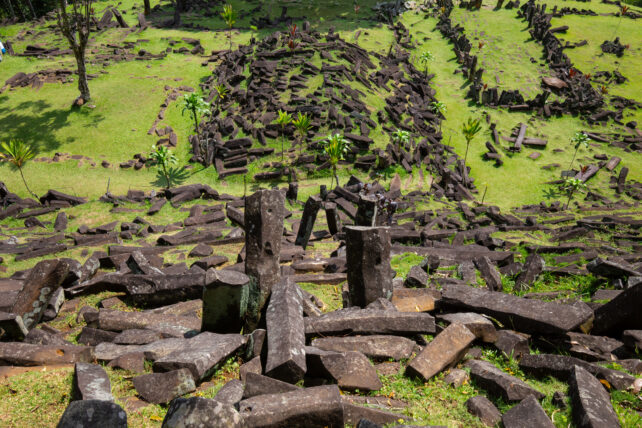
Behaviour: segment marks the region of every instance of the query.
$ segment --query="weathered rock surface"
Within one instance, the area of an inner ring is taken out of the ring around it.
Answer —
[[[569,393],[571,400],[573,413],[573,420],[579,428],[620,427],[620,423],[611,403],[609,394],[599,380],[586,370],[576,365],[571,372],[569,383]]]
[[[410,357],[415,346],[415,342],[409,339],[397,336],[379,335],[373,335],[371,336],[327,337],[314,339],[311,343],[312,346],[323,350],[341,352],[358,351],[373,359],[389,359],[400,360]]]
[[[180,369],[163,373],[155,373],[139,376],[132,379],[135,388],[139,396],[148,402],[156,404],[168,403],[175,398],[193,391],[196,389],[194,379],[188,369]]]
[[[555,426],[535,397],[531,396],[528,396],[515,406],[502,415],[501,419],[504,426],[504,428],[554,428]]]
[[[530,395],[540,399],[544,398],[544,394],[537,391],[519,379],[504,372],[489,362],[477,360],[469,360],[466,364],[471,370],[471,377],[478,385],[494,395],[503,397],[506,401],[520,401]]]
[[[200,397],[192,397],[190,398],[176,398],[171,402],[162,424],[162,428],[195,428],[200,427],[223,428],[239,428],[244,426],[242,418],[236,409],[231,405],[219,401],[215,399],[208,399]]]
[[[318,317],[304,318],[306,335],[324,336],[329,335],[360,334],[383,334],[398,335],[431,334],[435,332],[435,318],[428,314],[366,309],[344,309],[324,314]]]
[[[57,428],[93,428],[98,426],[114,428],[127,428],[127,413],[119,406],[111,401],[89,400],[72,401],[66,409],[58,423]]]
[[[74,374],[74,388],[77,393],[77,398],[83,400],[90,400],[113,401],[113,396],[111,392],[111,384],[108,376],[104,369],[99,365],[84,363],[76,363]]]

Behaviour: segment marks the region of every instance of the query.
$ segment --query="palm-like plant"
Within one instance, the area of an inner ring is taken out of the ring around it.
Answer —
[[[37,199],[38,198],[36,194],[29,189],[22,169],[27,162],[35,157],[36,153],[35,149],[31,145],[20,140],[11,140],[8,142],[4,142],[0,144],[1,151],[0,154],[0,159],[9,163],[19,170],[23,182],[28,192]]]
[[[424,66],[424,74],[427,75],[428,65],[428,63],[432,61],[434,59],[434,55],[429,51],[424,51],[420,56],[419,60]]]
[[[188,111],[191,115],[195,125],[195,132],[198,133],[199,121],[199,117],[205,115],[209,114],[210,104],[204,101],[203,97],[201,95],[194,93],[184,95],[183,102],[183,108],[182,112],[183,116]]]
[[[236,21],[237,16],[231,4],[226,4],[223,8],[221,15],[228,27],[229,48],[230,52],[232,48],[232,35],[231,30]]]
[[[297,118],[292,122],[295,127],[300,138],[300,153],[301,155],[305,139],[311,126],[311,122],[310,118],[306,113],[302,114],[298,111]]]
[[[166,181],[166,188],[169,189],[171,185],[170,169],[170,165],[176,164],[178,160],[176,156],[169,150],[164,146],[159,146],[153,145],[150,154],[150,158],[155,161],[159,169],[159,172],[162,174]]]
[[[445,113],[447,112],[447,108],[445,104],[442,102],[438,102],[436,101],[431,103],[431,108],[433,112],[439,116],[441,116],[442,119],[445,118]],[[439,126],[439,131],[441,132],[442,121],[440,119]]]
[[[576,132],[570,141],[574,144],[575,151],[569,166],[569,169],[571,169],[579,148],[583,146],[586,150],[588,148],[588,144],[591,139],[583,132]]]
[[[410,134],[408,131],[397,129],[392,135],[393,142],[397,145],[397,149],[398,148],[400,152],[403,145],[404,146],[409,142],[410,138]]]
[[[466,141],[466,148],[464,160],[464,169],[466,164],[469,147],[471,142],[474,138],[481,130],[481,119],[475,119],[469,118],[467,122],[462,125],[462,132]]]
[[[564,179],[563,188],[567,193],[568,197],[565,209],[568,209],[571,200],[573,196],[576,191],[586,189],[587,187],[585,183],[581,179],[571,178]]]
[[[275,122],[277,124],[281,127],[282,159],[282,163],[284,160],[284,154],[285,132],[285,127],[292,122],[292,117],[289,113],[282,110],[278,110],[278,116]]]
[[[217,112],[220,106],[221,102],[225,99],[228,93],[228,89],[224,84],[220,84],[215,87],[216,93],[214,99],[215,97],[215,105],[217,109]]]
[[[324,154],[328,156],[328,160],[331,166],[333,177],[336,181],[336,185],[339,186],[339,181],[337,173],[337,165],[347,152],[348,148],[348,142],[342,135],[337,133],[338,134],[330,134],[323,143]],[[330,187],[332,189],[332,177]]]

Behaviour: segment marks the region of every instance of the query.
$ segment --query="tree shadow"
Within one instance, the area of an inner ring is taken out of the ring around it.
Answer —
[[[172,167],[168,169],[168,173],[169,183],[167,181],[166,177],[162,174],[160,170],[157,173],[156,179],[152,183],[153,186],[158,187],[170,187],[173,185],[179,185],[185,182],[187,178],[189,178],[190,174],[185,168],[181,166],[182,167]]]
[[[76,114],[92,115],[91,122],[83,126],[88,127],[93,127],[105,118],[85,109],[67,109],[51,110],[52,105],[43,100],[24,101],[16,106],[7,106],[9,96],[0,96],[0,135],[0,140],[19,139],[32,145],[36,152],[45,152],[57,150],[64,143],[72,142],[74,138],[68,137],[64,142],[55,137],[55,131],[71,125],[69,121],[71,113]]]

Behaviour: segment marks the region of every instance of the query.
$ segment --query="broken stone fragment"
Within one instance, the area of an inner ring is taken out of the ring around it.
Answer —
[[[501,370],[489,362],[477,360],[470,360],[465,365],[471,369],[471,379],[476,382],[479,386],[494,395],[503,397],[506,401],[520,401],[530,395],[535,396],[538,400],[544,398],[544,394],[537,391],[519,379]]]
[[[599,380],[586,370],[576,365],[571,372],[569,383],[569,394],[571,398],[573,419],[576,425],[581,428],[620,427],[620,423],[611,403],[610,396]]]
[[[78,400],[70,402],[58,423],[57,428],[66,428],[91,427],[100,426],[114,428],[127,428],[127,414],[120,406],[111,401],[91,400]]]
[[[370,336],[325,337],[315,339],[310,343],[314,347],[328,351],[343,352],[356,351],[361,352],[370,358],[384,360],[391,358],[395,360],[405,359],[410,357],[416,344],[412,340],[398,336],[382,335],[372,335]]]
[[[211,269],[207,271],[205,285],[203,293],[203,317],[201,330],[219,333],[240,333],[243,326],[243,318],[247,310],[250,278],[243,273],[227,270],[215,270]]]
[[[466,401],[466,407],[469,413],[480,418],[485,425],[492,427],[497,425],[501,419],[501,414],[494,404],[484,396],[478,395],[479,396],[472,397]]]
[[[192,397],[190,398],[176,398],[171,402],[162,424],[162,428],[182,428],[195,427],[228,428],[239,428],[244,426],[243,421],[237,410],[231,405],[219,401],[215,399],[209,399],[201,397]]]
[[[501,418],[504,428],[554,428],[555,426],[535,397],[531,396],[528,396],[515,406],[506,412]]]
[[[139,396],[149,403],[158,404],[167,403],[175,398],[194,391],[196,388],[194,380],[189,370],[185,369],[180,369],[164,373],[155,373],[139,376],[132,379],[135,388]]]
[[[498,339],[498,334],[493,323],[487,318],[474,312],[462,312],[458,313],[438,315],[436,319],[445,321],[450,324],[455,323],[459,323],[467,327],[475,336],[477,338],[487,343],[493,343]]]
[[[113,401],[114,398],[111,392],[111,386],[109,378],[104,369],[99,365],[84,363],[76,363],[74,373],[74,389],[77,394],[77,398],[81,400],[92,400]]]

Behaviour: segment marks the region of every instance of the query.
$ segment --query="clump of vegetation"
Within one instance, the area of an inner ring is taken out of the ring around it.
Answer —
[[[330,134],[323,143],[323,148],[324,154],[328,156],[328,160],[332,169],[332,176],[336,181],[336,185],[339,186],[339,181],[337,173],[337,166],[340,160],[342,160],[347,152],[348,148],[348,142],[341,134],[335,133],[337,134]],[[332,188],[332,177],[331,179],[330,188]]]
[[[23,168],[27,162],[35,157],[36,153],[35,149],[29,144],[23,141],[14,139],[0,144],[1,151],[0,152],[0,160],[8,162],[15,168],[19,170],[23,182],[28,192],[37,199],[37,195],[29,189],[23,173]]]
[[[469,118],[467,122],[462,125],[462,132],[466,141],[466,149],[464,159],[464,169],[466,164],[470,143],[481,130],[481,119],[478,118],[476,119]]]
[[[431,108],[433,112],[441,118],[439,125],[439,130],[441,133],[442,125],[442,120],[445,119],[445,114],[447,111],[447,106],[442,102],[435,101],[431,103]]]
[[[420,56],[420,61],[424,66],[424,74],[427,75],[428,69],[428,63],[432,61],[434,59],[434,55],[429,51],[424,51]]]
[[[562,185],[562,190],[566,193],[568,198],[564,209],[568,209],[570,203],[574,195],[577,191],[581,191],[587,189],[587,185],[580,179],[574,178],[567,178]]]
[[[296,129],[299,139],[300,154],[302,154],[302,150],[304,145],[305,139],[311,126],[311,122],[310,118],[306,113],[302,114],[298,111],[297,118],[292,122]]]
[[[409,143],[410,139],[410,132],[403,130],[397,129],[392,135],[392,139],[394,144],[396,145],[398,150],[401,151],[402,147]]]
[[[281,127],[281,134],[282,162],[284,161],[285,143],[285,127],[292,122],[292,118],[291,114],[282,110],[278,110],[278,116],[275,122],[277,124]]]
[[[571,140],[574,145],[575,150],[571,161],[569,165],[569,169],[571,169],[574,161],[576,157],[578,151],[580,147],[588,148],[588,143],[592,140],[583,132],[576,132],[574,136],[573,136]]]
[[[226,4],[223,8],[223,12],[220,14],[228,27],[229,50],[232,51],[232,28],[236,21],[237,16],[236,12],[231,4]]]
[[[159,169],[159,173],[164,177],[166,183],[166,187],[168,190],[171,186],[171,178],[170,169],[172,164],[177,164],[178,160],[174,153],[164,146],[159,146],[153,145],[150,153],[150,157],[157,165]]]
[[[210,104],[204,101],[203,97],[201,95],[194,93],[190,94],[184,95],[183,102],[183,107],[182,114],[186,114],[184,113],[187,112],[191,113],[192,118],[194,122],[194,128],[196,133],[198,133],[199,121],[199,117],[210,114]]]

